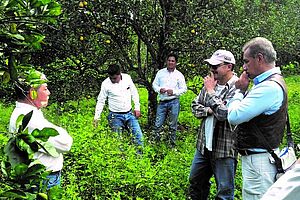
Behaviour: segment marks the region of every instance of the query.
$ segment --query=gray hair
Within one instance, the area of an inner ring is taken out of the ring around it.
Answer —
[[[268,64],[273,63],[275,63],[276,59],[276,52],[272,44],[268,39],[261,37],[256,37],[247,42],[242,49],[244,53],[248,48],[249,50],[249,56],[253,57],[254,59],[260,52],[264,57],[265,59]]]

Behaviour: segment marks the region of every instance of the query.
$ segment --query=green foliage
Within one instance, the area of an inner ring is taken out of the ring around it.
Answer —
[[[184,125],[184,129],[177,132],[178,140],[176,149],[170,149],[167,143],[154,144],[148,139],[152,131],[143,128],[145,137],[145,147],[142,155],[136,154],[136,148],[133,144],[130,136],[126,133],[119,135],[111,132],[106,120],[107,110],[102,113],[99,126],[96,130],[92,125],[95,106],[95,99],[82,99],[78,101],[70,101],[62,103],[55,103],[46,109],[46,113],[47,117],[60,126],[67,127],[74,140],[70,153],[65,155],[65,161],[63,171],[63,186],[65,191],[61,199],[186,199],[188,190],[188,176],[195,149],[196,133],[200,121],[192,116],[190,109],[190,103],[197,95],[190,91],[181,97],[181,110],[179,118],[180,125]],[[288,87],[289,103],[289,109],[292,129],[296,143],[300,142],[298,137],[300,128],[297,122],[299,121],[299,97],[298,88],[299,76],[286,77]],[[147,92],[144,88],[139,90],[141,98],[142,111],[143,115],[140,120],[143,127],[146,123]],[[242,199],[241,195],[242,187],[241,167],[239,163],[237,171],[235,195],[236,199]],[[216,192],[215,180],[211,178],[212,185],[210,199],[213,199]]]
[[[284,75],[286,76],[299,75],[300,73],[300,71],[299,62],[298,62],[294,61],[296,62],[291,62],[288,64],[281,67],[281,69]]]
[[[45,128],[40,131],[35,129],[31,135],[28,131],[27,126],[32,116],[33,110],[27,114],[19,116],[16,123],[17,131],[13,133],[6,133],[11,135],[3,150],[3,158],[1,162],[1,172],[0,177],[3,181],[1,185],[4,185],[3,190],[0,190],[0,197],[4,198],[23,199],[48,199],[47,193],[53,189],[46,191],[46,176],[51,173],[46,170],[45,166],[33,159],[33,155],[41,148],[51,155],[56,156],[58,155],[55,148],[50,144],[46,144],[40,141],[40,139],[47,141],[49,137],[58,135],[57,130],[50,128]],[[51,195],[55,198],[55,194],[52,190]]]
[[[55,23],[57,17],[61,12],[61,6],[54,0],[28,0],[24,1],[12,0],[2,0],[0,7],[0,61],[0,73],[1,77],[0,81],[6,83],[11,79],[14,81],[17,80],[18,74],[18,70],[22,71],[24,65],[29,63],[32,55],[36,51],[40,49],[45,37],[43,29],[51,24]]]

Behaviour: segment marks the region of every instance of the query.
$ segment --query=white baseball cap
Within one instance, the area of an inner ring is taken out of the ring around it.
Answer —
[[[211,57],[211,58],[203,60],[205,61],[212,65],[218,65],[224,62],[229,63],[236,64],[235,59],[233,55],[230,51],[222,50],[216,50],[218,51],[214,52],[212,56]]]

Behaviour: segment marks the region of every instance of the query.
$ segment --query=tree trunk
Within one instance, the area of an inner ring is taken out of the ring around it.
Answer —
[[[15,58],[13,54],[13,53],[10,52],[9,55],[8,69],[10,76],[10,77],[12,81],[16,81],[18,77],[15,65]]]
[[[148,121],[147,127],[151,129],[154,124],[156,115],[157,101],[157,93],[151,88],[153,87],[147,87],[148,93],[148,110],[147,123]]]

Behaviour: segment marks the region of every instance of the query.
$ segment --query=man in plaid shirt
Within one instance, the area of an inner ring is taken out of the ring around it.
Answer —
[[[193,101],[191,106],[194,116],[202,120],[198,135],[196,152],[193,160],[189,179],[190,181],[190,197],[193,199],[208,199],[210,191],[210,178],[214,175],[217,186],[217,190],[216,199],[234,199],[234,179],[237,162],[237,152],[234,148],[235,136],[230,125],[227,120],[227,102],[232,98],[236,91],[235,82],[239,78],[234,74],[233,70],[235,63],[235,58],[231,52],[224,50],[217,50],[210,58],[205,60],[210,65],[210,74],[204,78],[204,85],[198,96]]]

